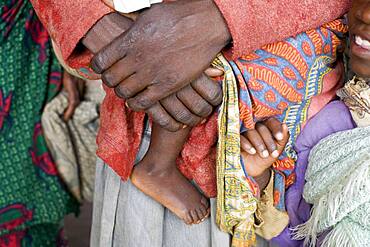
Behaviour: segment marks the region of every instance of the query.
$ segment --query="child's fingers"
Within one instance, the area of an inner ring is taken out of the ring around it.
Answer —
[[[247,138],[242,135],[240,137],[241,146],[242,150],[252,155],[256,154],[256,150],[252,145]]]
[[[205,70],[205,74],[209,77],[216,77],[221,76],[225,73],[221,70],[213,67],[210,67]]]
[[[283,134],[283,130],[282,123],[278,120],[274,118],[269,118],[269,119],[264,122],[264,123],[266,126],[270,131],[276,140],[279,141],[283,140],[284,136]]]
[[[269,152],[267,150],[264,142],[258,131],[254,130],[248,130],[244,135],[249,141],[252,145],[257,151],[262,158],[266,158],[269,156]]]
[[[271,132],[266,126],[265,124],[261,123],[257,123],[256,125],[256,129],[262,138],[268,151],[271,156],[271,157],[276,158],[279,156],[279,152],[277,150],[277,146],[276,146],[274,138]]]
[[[279,151],[284,149],[285,147],[285,146],[289,140],[290,135],[289,132],[287,125],[285,124],[286,123],[282,124],[282,129],[283,139],[279,141],[276,142],[276,143],[278,147]]]

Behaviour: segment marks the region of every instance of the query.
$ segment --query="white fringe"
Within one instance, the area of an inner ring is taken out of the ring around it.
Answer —
[[[369,191],[370,189],[369,176],[370,168],[367,161],[363,161],[360,167],[355,167],[359,164],[354,164],[355,169],[353,171],[349,171],[349,175],[338,182],[336,186],[332,186],[332,188],[315,203],[311,211],[311,217],[307,222],[292,229],[293,233],[293,239],[298,240],[304,240],[304,246],[316,247],[317,235],[333,227],[333,233],[327,235],[324,241],[331,246],[345,246],[346,241],[343,241],[343,237],[346,234],[342,232],[342,227],[337,228],[333,225],[343,219],[338,218],[340,206],[345,203],[359,196],[362,190]],[[364,185],[368,188],[363,188]],[[353,246],[352,244],[348,246]]]
[[[348,234],[348,230],[344,225],[344,224],[339,223],[333,228],[325,238],[320,246],[325,247],[339,247],[337,246],[344,247],[352,247],[356,246],[360,247],[360,245],[355,243],[350,234]]]

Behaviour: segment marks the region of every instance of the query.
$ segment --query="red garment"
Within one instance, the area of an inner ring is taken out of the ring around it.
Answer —
[[[259,0],[215,0],[225,18],[233,38],[233,52],[234,56],[246,54],[264,45],[298,33],[310,28],[318,26],[343,14],[350,6],[350,0],[328,0],[324,2],[318,0],[307,3],[300,0],[276,0],[263,2]],[[124,102],[116,97],[112,89],[105,88],[107,95],[101,107],[101,126],[97,141],[98,145],[98,155],[125,180],[130,176],[136,154],[140,144],[143,127],[144,114],[135,112],[125,108]],[[81,0],[77,1],[71,0],[60,1],[52,0],[31,0],[40,18],[61,50],[63,57],[71,66],[76,68],[86,66],[88,60],[86,54],[77,54],[74,49],[79,41],[95,22],[110,11],[100,0]],[[189,138],[178,160],[178,165],[185,176],[194,180],[206,194],[211,197],[216,195],[215,177],[215,148],[217,137],[217,127],[216,114],[213,114],[206,123],[193,128]],[[292,25],[291,20],[298,20]],[[283,16],[289,16],[289,18],[280,18]]]
[[[222,13],[227,23],[233,38],[233,52],[234,58],[247,54],[261,47],[266,44],[274,43],[307,30],[313,29],[337,18],[341,16],[348,11],[351,5],[352,0],[329,0],[325,1],[319,0],[312,0],[308,1],[298,0],[226,0],[214,0]]]

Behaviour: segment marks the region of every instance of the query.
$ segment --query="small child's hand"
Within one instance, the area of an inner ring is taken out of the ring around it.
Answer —
[[[279,155],[275,141],[282,141],[284,138],[284,132],[288,130],[285,124],[281,124],[276,118],[271,118],[265,121],[257,123],[254,130],[249,130],[245,132],[241,135],[241,146],[244,151],[252,155],[257,153],[263,158],[267,158],[270,156],[276,159]]]
[[[241,135],[241,147],[242,151],[241,153],[244,163],[246,172],[250,175],[254,177],[259,176],[274,163],[284,150],[285,146],[289,139],[289,133],[286,124],[281,124],[278,120],[271,118],[263,122],[257,124],[255,130],[250,130],[246,132]]]
[[[75,110],[78,106],[83,95],[83,90],[85,82],[81,79],[77,78],[72,75],[68,74],[68,72],[64,70],[62,80],[63,84],[63,88],[67,94],[68,101],[68,105],[64,113],[63,118],[66,121],[70,120],[74,114]]]

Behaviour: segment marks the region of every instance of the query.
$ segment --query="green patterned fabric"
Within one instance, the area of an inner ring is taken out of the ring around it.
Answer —
[[[64,187],[57,175],[57,170],[48,151],[42,132],[40,121],[43,107],[59,92],[61,85],[61,69],[52,52],[51,44],[46,31],[38,20],[29,1],[2,0],[0,18],[0,160],[0,246],[57,246],[61,227],[60,223],[65,215],[77,209],[77,204]]]

